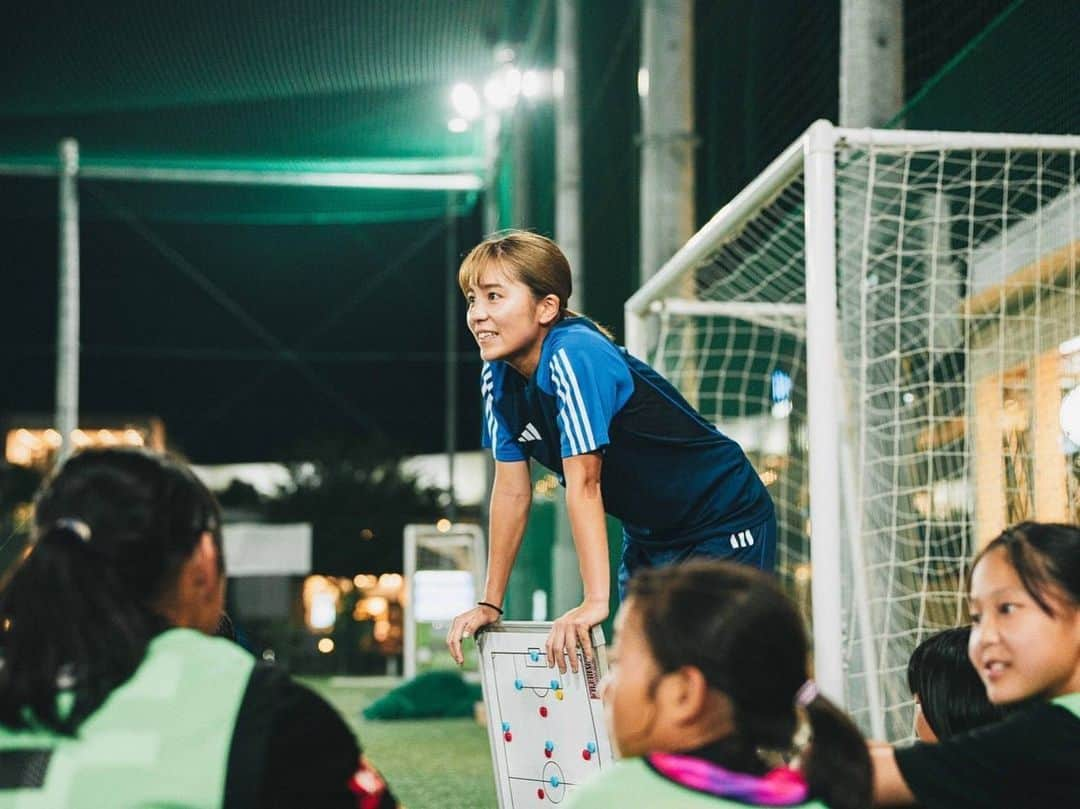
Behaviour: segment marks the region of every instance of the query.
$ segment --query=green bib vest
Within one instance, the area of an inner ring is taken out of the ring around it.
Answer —
[[[568,794],[565,809],[608,809],[621,806],[648,807],[652,809],[747,809],[748,804],[690,790],[668,780],[654,771],[641,758],[623,759]],[[828,809],[822,802],[813,800],[786,809]]]
[[[0,773],[8,771],[0,790],[0,809],[126,809],[158,807],[173,809],[208,809],[222,806],[230,746],[237,717],[255,660],[235,644],[186,629],[171,629],[154,638],[134,676],[113,691],[99,709],[82,723],[75,739],[47,731],[13,730],[0,725]],[[41,785],[12,788],[11,767],[23,770],[22,783],[37,781]]]

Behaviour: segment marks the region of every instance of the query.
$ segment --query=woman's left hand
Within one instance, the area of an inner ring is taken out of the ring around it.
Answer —
[[[580,645],[586,658],[592,661],[593,651],[590,639],[590,629],[605,620],[609,614],[608,600],[587,601],[572,609],[556,620],[546,642],[546,652],[549,666],[557,666],[562,674],[566,672],[568,658],[570,668],[575,674],[578,670],[578,660],[575,647]]]

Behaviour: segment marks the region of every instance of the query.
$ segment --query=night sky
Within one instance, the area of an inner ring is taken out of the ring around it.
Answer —
[[[81,229],[82,319],[81,409],[88,424],[96,413],[162,417],[171,443],[198,463],[278,459],[292,455],[308,441],[326,436],[383,433],[407,453],[444,449],[444,386],[446,227],[442,221],[372,226],[291,226],[185,225],[89,220]],[[0,414],[52,412],[54,395],[57,268],[55,219],[45,216],[0,217],[0,241],[7,246],[3,262],[4,316],[0,321]],[[458,301],[460,447],[473,449],[479,442],[478,358]],[[47,182],[0,180],[0,192],[18,197],[48,196]],[[480,237],[475,216],[458,223],[460,250]]]
[[[83,303],[82,413],[162,417],[172,445],[199,463],[287,458],[313,439],[384,434],[405,453],[443,450],[446,240],[442,198],[372,198],[368,192],[84,183],[80,184]],[[245,5],[196,0],[171,7],[125,0],[83,4],[46,0],[4,10],[0,31],[0,160],[54,155],[59,137],[78,136],[86,154],[100,158],[478,160],[478,133],[451,137],[446,127],[449,82],[462,79],[480,82],[491,69],[494,38],[518,42],[524,64],[553,65],[553,16],[528,0],[458,0],[454,3],[266,0],[252,16]],[[702,225],[816,118],[837,118],[839,2],[756,1],[695,3],[696,221]],[[583,248],[586,312],[622,336],[622,304],[638,286],[640,4],[617,0],[588,0],[581,12]],[[50,414],[54,405],[57,260],[56,182],[0,177],[0,421],[23,413]],[[1008,4],[1005,0],[921,0],[906,4],[905,58],[910,95]],[[554,126],[550,103],[527,109],[529,208],[513,221],[553,234]],[[960,69],[909,114],[923,128],[1017,129],[1004,115],[1016,104],[958,105],[972,90]],[[458,447],[475,450],[479,443],[478,359],[457,298],[460,348]],[[454,255],[459,257],[482,237],[478,199],[461,200]],[[1015,36],[1043,29],[1043,6],[1028,3],[1016,15]],[[999,113],[998,118],[956,120],[952,110],[971,108]],[[1076,128],[1064,114],[1061,121],[1038,121],[1041,129]],[[499,198],[514,197],[514,178],[504,176]]]

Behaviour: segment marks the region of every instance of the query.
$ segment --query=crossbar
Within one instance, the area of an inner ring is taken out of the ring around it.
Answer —
[[[134,165],[83,165],[79,168],[79,177],[86,180],[274,186],[433,191],[478,191],[484,187],[484,181],[479,175],[471,173],[446,173],[401,174],[373,172],[272,170],[150,167]],[[60,172],[60,166],[44,163],[0,162],[0,175],[17,176],[57,176]]]

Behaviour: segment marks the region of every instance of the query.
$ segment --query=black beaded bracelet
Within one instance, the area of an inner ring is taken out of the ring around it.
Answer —
[[[484,601],[480,601],[476,603],[479,606],[485,606],[490,608],[494,610],[502,617],[504,611],[499,607],[489,602]]]

